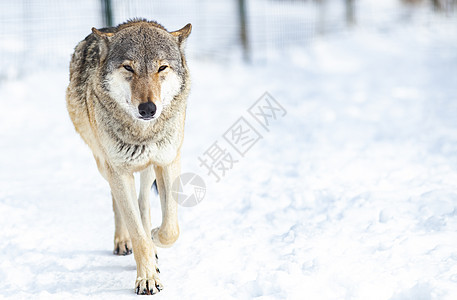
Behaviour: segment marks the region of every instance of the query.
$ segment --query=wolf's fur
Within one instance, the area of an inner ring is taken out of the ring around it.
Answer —
[[[184,54],[184,44],[191,30],[190,24],[175,32],[169,32],[156,22],[136,19],[112,28],[97,29],[93,28],[93,32],[77,45],[70,64],[70,81],[67,91],[67,108],[76,130],[91,149],[101,174],[110,183],[115,219],[115,253],[126,255],[133,251],[137,266],[136,293],[151,294],[158,292],[162,287],[158,277],[157,258],[155,246],[169,247],[178,239],[179,231],[177,220],[177,204],[171,193],[172,182],[180,173],[180,149],[183,141],[186,101],[190,87],[190,78]],[[162,222],[160,227],[151,230],[149,195],[154,180],[156,180],[160,196],[162,211]],[[139,104],[150,102],[155,104],[156,112],[152,119],[144,119],[138,110]],[[137,202],[133,173],[140,172],[140,190]]]

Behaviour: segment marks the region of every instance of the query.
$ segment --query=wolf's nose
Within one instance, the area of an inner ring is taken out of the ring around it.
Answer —
[[[153,117],[156,111],[156,105],[152,102],[145,102],[147,103],[142,103],[138,106],[139,114],[144,118],[148,119]]]

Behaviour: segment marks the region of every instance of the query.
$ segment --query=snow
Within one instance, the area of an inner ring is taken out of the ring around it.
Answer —
[[[318,38],[307,48],[290,48],[267,64],[256,62],[189,60],[194,82],[189,102],[183,156],[183,172],[199,173],[204,179],[207,187],[206,197],[199,205],[190,208],[180,207],[181,237],[171,249],[159,249],[159,263],[164,290],[155,299],[455,299],[457,292],[457,51],[455,24],[442,22],[437,25],[407,25],[379,30],[355,28],[350,32]],[[112,255],[114,224],[108,184],[99,175],[89,149],[75,132],[66,111],[64,98],[68,77],[67,69],[46,69],[0,84],[0,139],[0,253],[0,299],[120,299],[137,297],[133,290],[136,272],[133,256],[119,257]],[[198,158],[216,141],[230,150],[221,137],[241,115],[263,136],[243,157],[232,151],[237,161],[219,182],[200,167]],[[273,122],[267,132],[246,111],[266,90],[286,109],[287,114]],[[154,226],[160,224],[160,207],[157,197],[152,198]]]

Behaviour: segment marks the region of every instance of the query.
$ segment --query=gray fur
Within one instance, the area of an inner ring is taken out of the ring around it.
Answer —
[[[76,130],[91,149],[101,174],[110,183],[115,221],[114,254],[134,254],[137,266],[137,278],[134,286],[138,294],[154,294],[163,289],[159,279],[155,246],[170,247],[179,236],[177,201],[173,198],[172,183],[180,174],[180,150],[183,141],[186,103],[190,87],[190,79],[184,53],[184,43],[191,30],[190,24],[175,32],[169,32],[156,22],[136,19],[112,28],[96,29],[76,46],[70,65],[70,81],[67,91],[67,108]],[[153,181],[156,180],[161,202],[162,220],[160,227],[151,230],[149,195]],[[159,108],[146,117],[138,112],[139,106],[151,101]],[[136,200],[134,172],[140,172],[140,194]]]
[[[173,37],[159,24],[142,20],[133,20],[113,28],[101,29],[102,32],[116,33],[110,41],[99,37],[93,33],[86,37],[76,48],[70,64],[70,86],[68,90],[69,109],[81,109],[80,105],[76,106],[69,102],[78,102],[87,106],[87,102],[91,102],[96,108],[95,122],[104,123],[105,133],[110,137],[117,148],[129,149],[136,145],[145,150],[138,155],[122,151],[114,153],[109,149],[104,149],[113,154],[117,154],[114,160],[137,160],[145,155],[153,155],[154,146],[148,152],[148,146],[153,144],[165,147],[169,144],[172,137],[178,135],[181,129],[166,124],[183,125],[180,120],[185,113],[186,101],[190,87],[190,78],[183,51],[177,38]],[[182,78],[181,92],[175,97],[170,106],[166,107],[159,118],[155,123],[145,124],[141,121],[126,117],[125,113],[109,95],[105,82],[106,76],[127,59],[138,61],[140,66],[139,71],[141,77],[158,69],[157,60],[167,59],[171,66]],[[101,54],[106,50],[106,58]],[[142,164],[145,159],[141,159]]]

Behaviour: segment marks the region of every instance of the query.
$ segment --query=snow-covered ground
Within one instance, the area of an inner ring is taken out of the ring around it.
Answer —
[[[351,33],[317,38],[310,47],[291,49],[268,64],[193,60],[190,65],[193,76],[193,87],[189,102],[182,172],[195,172],[203,177],[207,186],[206,198],[193,208],[180,208],[181,237],[171,249],[159,249],[161,276],[165,289],[155,299],[457,299],[457,30],[454,24],[444,22],[434,26],[409,26],[364,30],[356,27]],[[136,272],[133,256],[119,257],[112,255],[114,224],[108,184],[99,175],[89,150],[75,133],[66,111],[64,96],[68,78],[67,70],[48,70],[0,83],[0,254],[0,298],[21,299],[120,299],[137,297],[133,290]],[[263,136],[243,157],[231,151],[237,161],[218,183],[199,166],[199,159],[215,141],[230,151],[222,136],[242,116]],[[288,111],[265,130],[246,111],[266,90]],[[152,197],[154,226],[160,223],[159,199]]]

